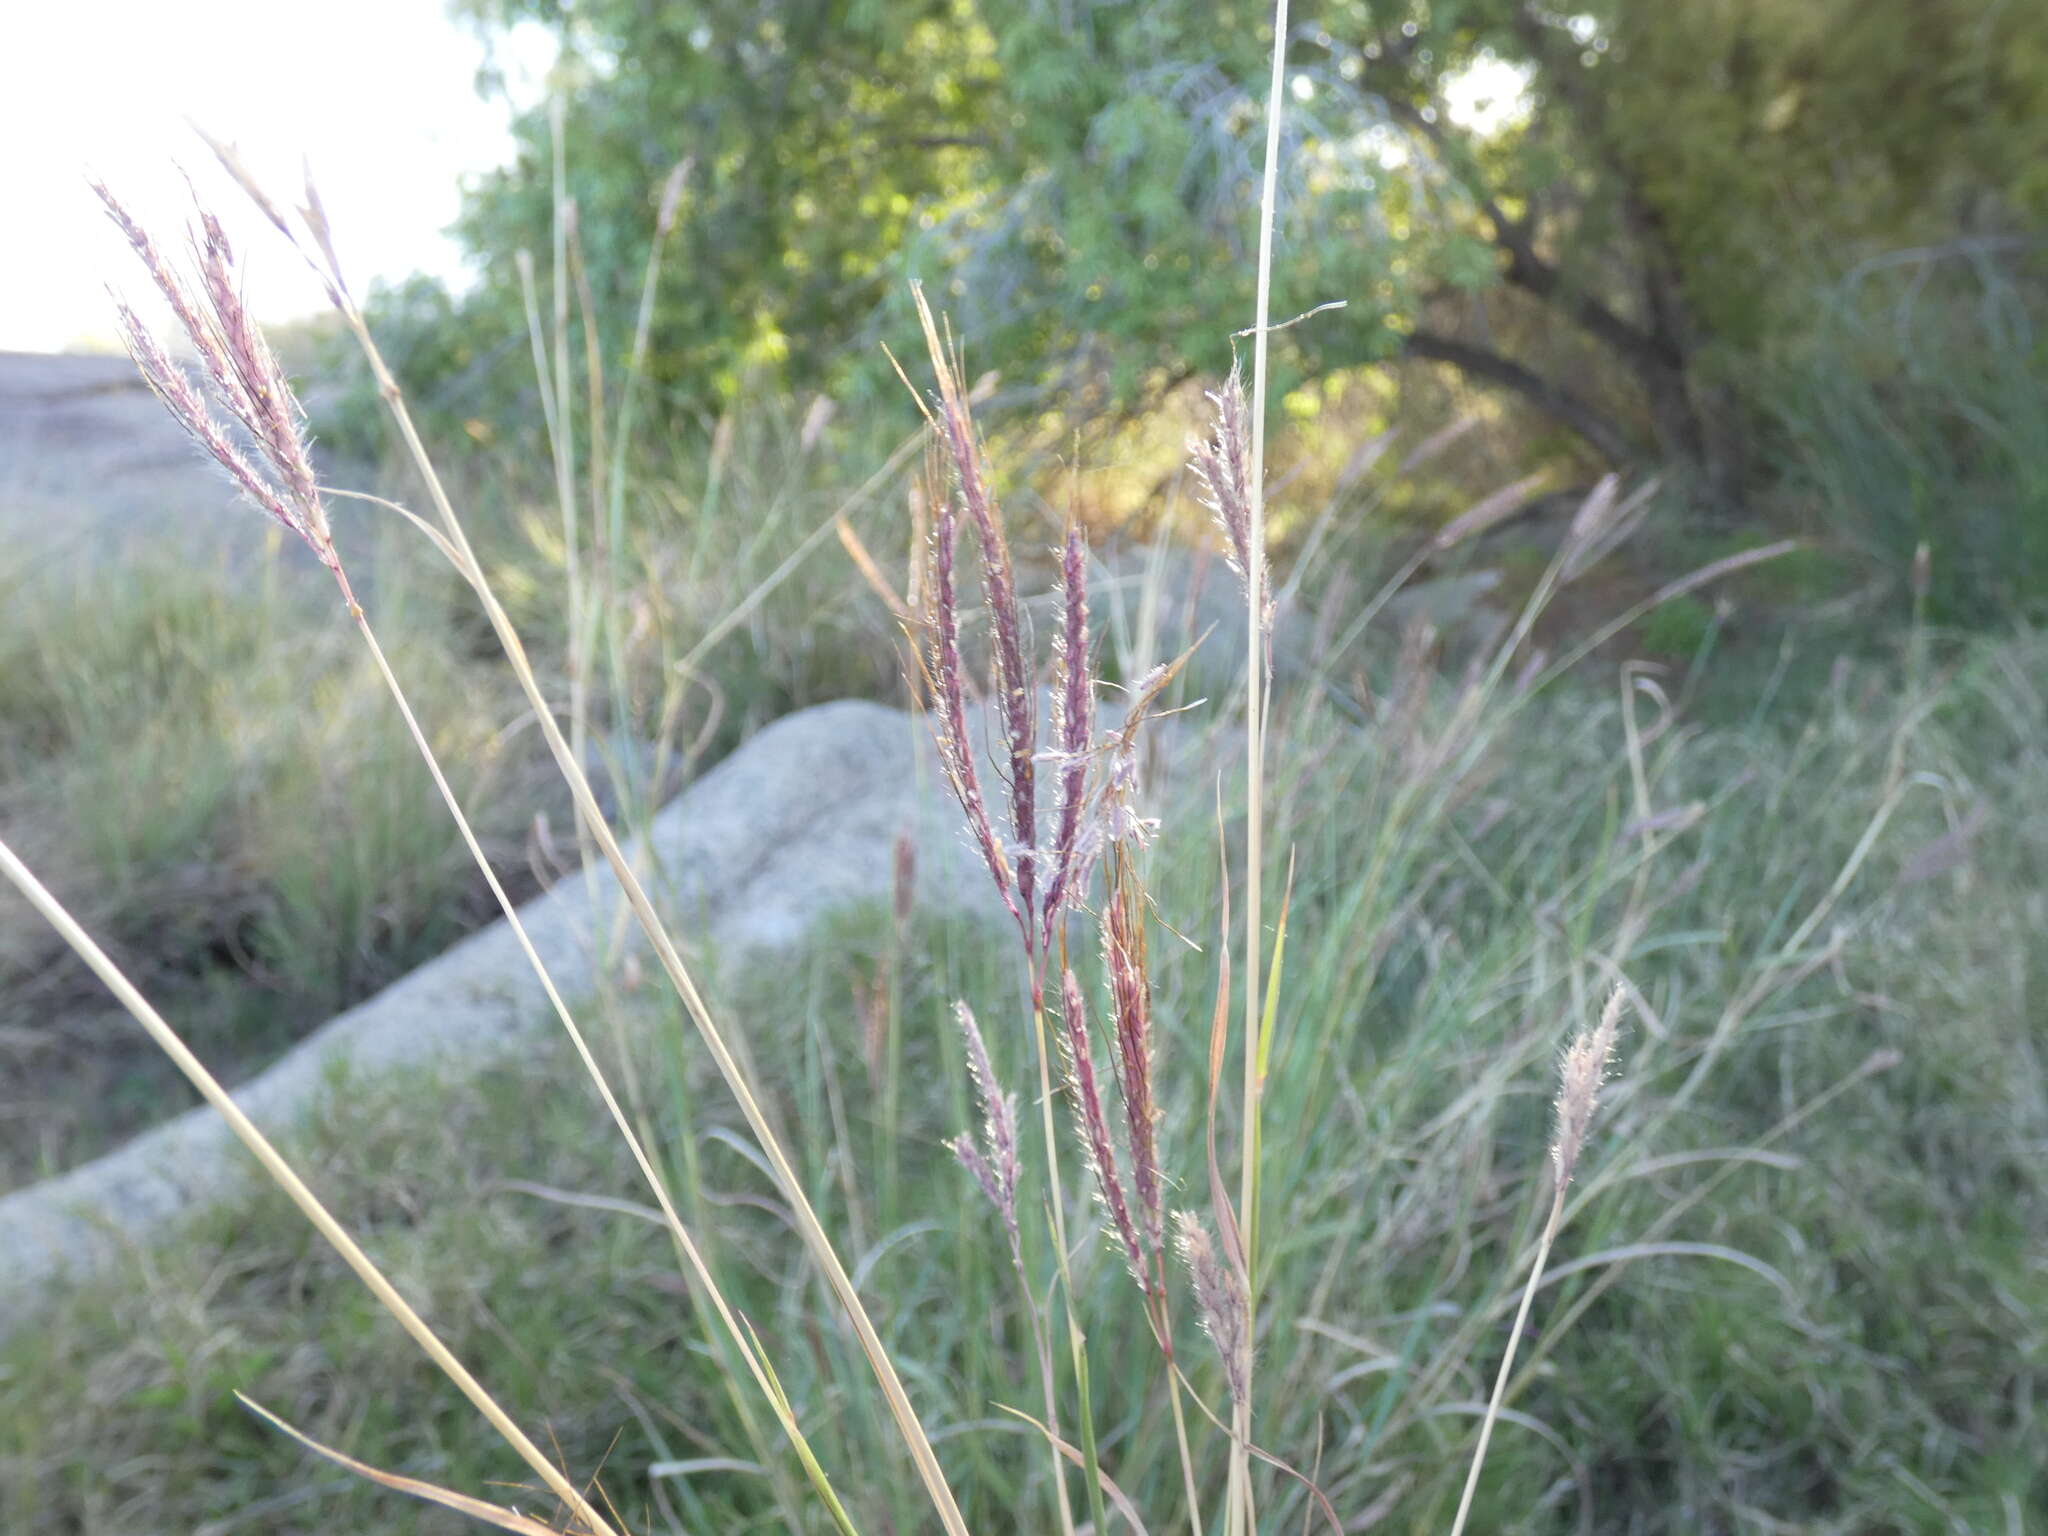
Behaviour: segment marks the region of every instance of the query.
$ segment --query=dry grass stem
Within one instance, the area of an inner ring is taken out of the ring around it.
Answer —
[[[0,871],[115,996],[261,1164],[264,1169],[399,1324],[593,1536],[617,1536],[613,1527],[510,1417],[475,1376],[456,1357],[337,1220],[149,1001],[5,842],[0,842]]]
[[[1461,1536],[1467,1522],[1495,1423],[1499,1420],[1517,1349],[1566,1209],[1566,1193],[1583,1147],[1613,1053],[1627,996],[1622,983],[1615,984],[1593,1029],[1581,1031],[1567,1048],[1561,1061],[1551,1154],[1554,1174],[1552,1199],[1544,1230],[1511,1326],[1508,1341],[1482,1421],[1450,1536]]]

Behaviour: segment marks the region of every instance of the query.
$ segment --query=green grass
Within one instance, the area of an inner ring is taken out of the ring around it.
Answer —
[[[1346,1517],[1383,1506],[1389,1530],[1446,1525],[1541,1203],[1553,1055],[1619,966],[1643,994],[1534,1322],[1474,1514],[1477,1530],[2014,1530],[2048,1516],[2031,1415],[2044,1385],[2044,1079],[2037,1041],[2048,727],[2039,636],[1928,647],[1928,675],[1862,662],[1752,718],[1663,730],[1638,696],[1639,776],[1653,812],[1702,811],[1639,830],[1623,702],[1591,677],[1457,726],[1455,690],[1435,682],[1413,725],[1354,730],[1308,695],[1281,701],[1287,749],[1271,786],[1275,842],[1298,856],[1284,1001],[1268,1099],[1261,1442],[1317,1475]],[[504,1189],[504,1179],[632,1200],[640,1192],[566,1053],[554,1047],[470,1087],[351,1084],[295,1143],[318,1188],[521,1418],[553,1432],[572,1471],[596,1472],[635,1530],[824,1529],[788,1457],[690,1306],[660,1231],[633,1218]],[[481,1494],[522,1472],[277,1197],[253,1196],[64,1306],[50,1329],[0,1356],[0,1515],[10,1530],[458,1530],[457,1522],[308,1459],[233,1406],[239,1388],[354,1456]],[[1044,1459],[1000,1412],[1036,1402],[1028,1346],[991,1215],[938,1143],[970,1116],[947,1002],[973,1000],[1006,1080],[1023,1085],[1028,1047],[1003,946],[924,913],[899,976],[905,1088],[896,1122],[880,1125],[853,997],[890,942],[884,916],[851,912],[792,963],[727,967],[713,988],[754,1050],[812,1198],[845,1249],[977,1528],[1012,1529],[1044,1508]],[[643,1107],[723,1284],[768,1342],[802,1422],[864,1530],[923,1528],[922,1504],[860,1360],[779,1217],[732,1114],[668,1009],[646,992],[590,1001],[634,1017]],[[1180,1478],[1156,1371],[1120,1368],[1139,1323],[1132,1287],[1107,1249],[1088,1243],[1076,1263],[1104,1463],[1159,1531],[1174,1528]],[[1199,1185],[1199,1075],[1215,975],[1206,953],[1156,945],[1170,1167]],[[1217,926],[1211,790],[1194,774],[1146,871],[1164,920],[1208,949]],[[1293,1530],[1306,1510],[1291,1483],[1263,1482],[1263,1525]],[[1225,1441],[1197,1424],[1196,1464],[1220,1491]],[[1214,1365],[1189,1328],[1182,1353],[1213,1402]],[[708,1460],[709,1469],[650,1480],[652,1464]]]
[[[302,575],[251,560],[235,571],[144,559],[77,578],[32,583],[9,603],[0,633],[0,818],[144,980],[193,1022],[194,1038],[233,1072],[258,1064],[312,1024],[444,947],[482,914],[454,831],[425,794],[410,742],[373,676]],[[64,960],[52,934],[10,896],[0,915],[14,1087],[34,1108],[0,1125],[0,1187],[77,1161],[148,1120],[192,1101],[166,1065],[138,1048],[127,1025],[102,1026],[100,989]],[[398,663],[412,675],[465,795],[493,807],[487,827],[501,853],[515,861],[527,805],[544,805],[544,784],[499,735],[509,692],[453,648],[446,617],[391,582],[383,586]]]
[[[251,508],[222,506],[247,531],[246,557],[212,566],[140,556],[85,570],[0,572],[0,825],[231,1080],[255,1070],[308,1031],[497,914],[323,574],[266,551],[264,523]],[[760,404],[703,433],[633,457],[617,588],[594,668],[592,757],[629,820],[771,719],[818,700],[889,692],[898,663],[878,602],[845,579],[844,557],[830,533],[785,573],[784,560],[848,501],[843,465],[873,462],[832,433],[807,444],[793,414]],[[365,604],[513,892],[522,897],[578,859],[567,797],[493,645],[456,581],[383,515],[336,501],[341,544],[370,578]],[[197,1099],[10,892],[0,909],[0,1190],[76,1164]],[[512,452],[477,452],[459,466],[484,556],[544,662],[558,667],[563,648],[560,537],[545,485]],[[848,515],[885,555],[901,548],[901,484],[888,480]],[[775,581],[714,646],[698,643],[773,577]]]
[[[2048,573],[2048,347],[2042,343],[2038,264],[2031,258],[1963,260],[1959,252],[1904,252],[1898,261],[1876,262],[1814,298],[1821,325],[1798,353],[1772,358],[1761,367],[1769,410],[1765,439],[1780,498],[1890,582],[1905,583],[1918,544],[1930,546],[1929,609],[1941,622],[1978,626],[2011,611],[2041,620]]]

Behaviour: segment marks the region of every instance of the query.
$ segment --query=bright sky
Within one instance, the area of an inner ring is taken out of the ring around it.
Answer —
[[[245,253],[248,300],[260,318],[276,321],[314,312],[325,302],[301,263],[224,177],[185,119],[240,147],[246,162],[281,202],[294,202],[310,160],[352,288],[421,269],[460,280],[461,260],[442,232],[458,212],[460,177],[504,162],[511,150],[506,103],[480,101],[473,86],[485,45],[448,18],[440,0],[70,0],[8,6],[0,58],[0,144],[4,146],[7,239],[0,247],[0,349],[45,350],[114,343],[106,286],[111,282],[140,299],[148,283],[84,184],[87,171],[99,175],[171,248],[191,209],[180,168],[189,173]],[[519,101],[536,100],[553,47],[536,32],[499,51]]]

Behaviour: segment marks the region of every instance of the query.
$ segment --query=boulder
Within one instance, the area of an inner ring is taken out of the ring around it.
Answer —
[[[767,727],[661,811],[631,851],[643,859],[679,943],[689,952],[731,960],[791,949],[832,910],[890,897],[898,836],[914,841],[919,901],[998,919],[1002,910],[963,834],[921,721],[904,712],[860,701],[812,707]],[[359,1078],[425,1068],[451,1081],[511,1053],[539,1032],[559,1029],[508,925],[500,920],[326,1024],[234,1094],[258,1125],[275,1135],[302,1118],[340,1066]],[[254,1161],[211,1108],[199,1108],[155,1128],[92,1163],[0,1198],[0,1337],[27,1323],[68,1284],[107,1272],[124,1252],[165,1236],[181,1218],[262,1178]],[[520,909],[528,934],[570,1005],[593,990],[600,955],[592,934],[608,935],[621,896],[608,869],[564,880]]]

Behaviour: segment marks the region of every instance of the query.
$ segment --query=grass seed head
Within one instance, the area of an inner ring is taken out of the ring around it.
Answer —
[[[1233,1273],[1218,1257],[1207,1227],[1192,1211],[1175,1211],[1176,1245],[1188,1270],[1198,1315],[1222,1359],[1234,1405],[1243,1406],[1248,1396],[1247,1370],[1246,1301]]]
[[[968,1050],[970,1070],[983,1111],[982,1145],[977,1147],[971,1135],[961,1134],[949,1145],[998,1211],[1013,1244],[1018,1240],[1016,1197],[1019,1173],[1016,1098],[1003,1090],[995,1075],[976,1017],[965,1002],[957,1002],[956,1017]]]
[[[1209,508],[1226,541],[1229,563],[1249,598],[1253,571],[1259,572],[1258,590],[1263,594],[1261,626],[1270,641],[1273,619],[1272,585],[1262,549],[1253,549],[1250,456],[1250,413],[1240,374],[1234,368],[1222,388],[1206,396],[1215,405],[1215,424],[1210,438],[1189,441],[1190,466],[1201,489],[1201,503]]]
[[[1110,1215],[1114,1237],[1121,1248],[1133,1277],[1143,1289],[1148,1284],[1140,1238],[1131,1214],[1129,1197],[1120,1173],[1094,1067],[1082,991],[1071,968],[1061,968],[1063,1037],[1065,1061],[1077,1127],[1103,1204]]]
[[[146,382],[179,424],[257,507],[301,538],[348,592],[311,463],[302,409],[280,365],[243,303],[235,253],[218,219],[201,206],[190,247],[199,282],[193,289],[170,264],[159,245],[103,183],[92,188],[166,301],[202,365],[203,387],[196,387],[169,358],[128,305],[117,302],[117,314],[126,344]],[[219,416],[232,420],[251,445],[246,451],[235,443]]]
[[[1154,1062],[1152,1004],[1145,931],[1145,897],[1127,848],[1119,846],[1112,855],[1111,887],[1102,913],[1102,943],[1113,1009],[1113,1031],[1132,1167],[1132,1182],[1142,1217],[1149,1253],[1159,1255],[1164,1245],[1163,1179],[1159,1162],[1157,1128],[1159,1113],[1153,1085]]]
[[[1058,639],[1058,679],[1053,695],[1053,731],[1057,750],[1060,796],[1054,843],[1046,856],[1050,874],[1045,891],[1041,924],[1041,947],[1049,953],[1055,924],[1077,881],[1077,859],[1094,722],[1094,688],[1088,632],[1085,541],[1077,524],[1069,524],[1061,557],[1062,624]]]
[[[1572,1178],[1615,1047],[1620,1019],[1625,1006],[1625,992],[1618,983],[1611,992],[1594,1029],[1582,1031],[1565,1051],[1560,1068],[1560,1084],[1556,1102],[1556,1127],[1552,1150],[1558,1189],[1563,1190]]]
[[[960,647],[956,565],[959,520],[958,505],[951,496],[939,496],[932,530],[929,562],[932,607],[927,628],[929,656],[925,664],[935,740],[945,778],[968,823],[969,830],[1005,906],[1028,935],[1029,920],[1017,901],[1009,859],[992,825],[980,782],[966,716],[966,686]]]

